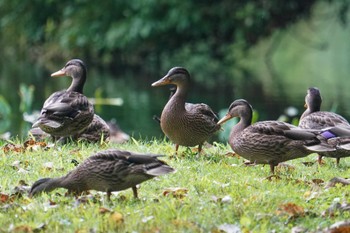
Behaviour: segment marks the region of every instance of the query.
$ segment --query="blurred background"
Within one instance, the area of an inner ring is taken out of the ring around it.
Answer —
[[[159,115],[168,99],[170,91],[168,87],[152,88],[151,83],[161,78],[173,66],[183,66],[190,71],[193,82],[189,102],[209,104],[213,110],[222,114],[234,99],[245,98],[252,104],[259,120],[277,119],[284,115],[286,120],[297,119],[302,113],[307,87],[314,86],[320,88],[323,99],[322,110],[335,111],[350,120],[350,83],[349,79],[350,67],[350,0],[247,0],[197,1],[159,0],[117,0],[113,1],[71,0],[34,0],[30,1],[14,0],[0,0],[0,135],[10,131],[12,136],[25,136],[31,125],[29,122],[41,108],[45,100],[51,93],[69,87],[71,78],[51,78],[50,74],[60,69],[72,58],[81,58],[88,66],[88,75],[84,90],[86,95],[96,101],[95,111],[107,121],[114,118],[123,130],[136,138],[164,137],[159,126],[151,117]]]

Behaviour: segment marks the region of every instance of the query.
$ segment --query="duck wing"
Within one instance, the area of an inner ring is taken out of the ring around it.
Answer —
[[[74,118],[82,111],[90,110],[89,109],[91,105],[86,97],[80,93],[74,92],[61,91],[52,94],[45,102],[42,110],[41,115],[57,117],[65,117]]]
[[[300,120],[299,126],[302,128],[321,129],[327,127],[337,126],[350,127],[349,122],[343,117],[335,113],[331,112],[319,111],[320,112],[315,112],[307,116]]]
[[[219,120],[218,117],[208,105],[203,103],[196,104],[190,103],[185,103],[185,108],[187,112],[192,112],[190,113],[202,115],[208,118],[213,119],[216,124]]]

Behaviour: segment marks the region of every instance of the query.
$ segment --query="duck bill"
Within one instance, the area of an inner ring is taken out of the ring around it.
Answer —
[[[305,102],[304,107],[305,108],[306,108],[307,110],[308,106]]]
[[[171,84],[169,79],[168,76],[164,76],[163,78],[153,83],[152,84],[153,87],[166,85]]]
[[[217,122],[217,124],[221,125],[222,124],[231,119],[232,118],[233,118],[228,112],[224,117]]]
[[[62,69],[60,70],[55,72],[51,74],[51,77],[54,77],[65,76],[66,74],[64,69]]]

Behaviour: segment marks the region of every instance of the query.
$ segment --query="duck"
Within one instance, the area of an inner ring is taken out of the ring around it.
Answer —
[[[108,141],[110,137],[111,133],[110,127],[105,120],[102,119],[99,115],[95,114],[94,114],[92,122],[80,133],[79,133],[74,137],[76,137],[78,141],[84,141],[94,143],[104,141]]]
[[[110,149],[98,152],[89,157],[66,175],[58,178],[43,178],[36,181],[31,187],[29,194],[30,198],[43,192],[47,193],[59,188],[63,188],[68,189],[68,193],[75,194],[79,194],[85,191],[92,190],[107,192],[107,199],[110,200],[111,192],[124,190],[130,188],[132,189],[134,198],[138,198],[137,185],[153,178],[162,175],[175,172],[175,169],[170,166],[163,161],[157,158],[164,155],[137,153],[123,150],[113,149]]]
[[[116,120],[114,118],[107,122],[107,123],[109,127],[110,131],[110,135],[109,140],[110,143],[115,143],[119,144],[124,143],[130,140],[130,136],[121,129]]]
[[[32,128],[40,127],[40,129],[54,137],[73,137],[83,131],[92,121],[94,117],[94,107],[83,93],[83,89],[86,79],[86,67],[83,61],[79,59],[72,59],[66,63],[66,65],[60,70],[51,74],[52,77],[68,76],[72,77],[72,82],[68,89],[55,92],[45,101],[40,114],[36,122],[32,126]]]
[[[305,98],[305,104],[304,106],[306,109],[301,116],[299,122],[299,127],[305,129],[321,129],[329,127],[336,127],[348,129],[350,130],[350,125],[348,121],[342,116],[336,113],[327,111],[321,111],[321,107],[322,99],[320,91],[317,87],[310,87],[307,91]],[[336,165],[339,165],[341,158],[350,156],[350,151],[338,145],[343,145],[348,143],[348,137],[340,137],[342,138],[333,139],[329,142],[339,147],[336,151],[332,152],[319,153],[318,158],[318,163],[322,165],[322,157],[331,157],[336,159]]]
[[[327,136],[326,132],[316,131],[312,130],[308,131],[288,123],[279,121],[260,121],[252,124],[252,115],[253,111],[252,107],[248,101],[244,99],[238,99],[231,104],[226,115],[218,121],[219,126],[220,125],[235,117],[240,117],[239,121],[231,130],[229,138],[229,144],[235,153],[255,164],[269,164],[271,173],[274,174],[274,169],[279,163],[298,158],[304,157],[315,152],[333,151],[336,149],[327,143]],[[334,135],[329,137],[334,137]]]
[[[198,153],[201,152],[203,143],[209,139],[213,134],[221,128],[217,123],[219,119],[213,111],[207,104],[201,103],[196,104],[190,103],[186,103],[186,99],[190,89],[190,75],[187,69],[180,67],[172,67],[164,77],[151,84],[155,87],[166,85],[175,85],[177,90],[173,93],[162,111],[160,119],[160,125],[163,132],[175,145],[175,153],[177,153],[179,146],[193,147],[198,145]]]

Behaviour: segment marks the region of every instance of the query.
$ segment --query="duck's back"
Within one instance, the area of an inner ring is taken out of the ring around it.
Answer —
[[[67,175],[72,185],[77,184],[81,184],[87,190],[94,189],[92,190],[107,191],[120,191],[137,185],[156,176],[166,174],[174,171],[174,169],[169,166],[164,162],[156,158],[160,155],[135,154],[130,152],[111,149],[111,150],[102,151],[88,158],[74,170]]]
[[[292,139],[286,135],[286,131],[296,128],[295,126],[287,123],[275,121],[261,121],[249,126],[239,133],[240,134],[231,133],[229,142],[233,150],[239,155],[251,161],[252,162],[266,164],[274,163],[275,164],[292,159],[306,156],[308,153],[307,149],[304,147],[305,141]]]
[[[36,124],[44,131],[54,136],[71,136],[76,134],[80,132],[86,128],[91,122],[93,118],[94,114],[93,106],[83,94],[76,92],[63,90],[65,91],[61,91],[53,93],[45,102],[38,120],[35,124]]]
[[[306,129],[319,129],[336,126],[341,126],[350,127],[349,123],[345,118],[338,114],[331,112],[322,111],[318,111],[310,114],[302,118],[299,123],[299,127]]]

